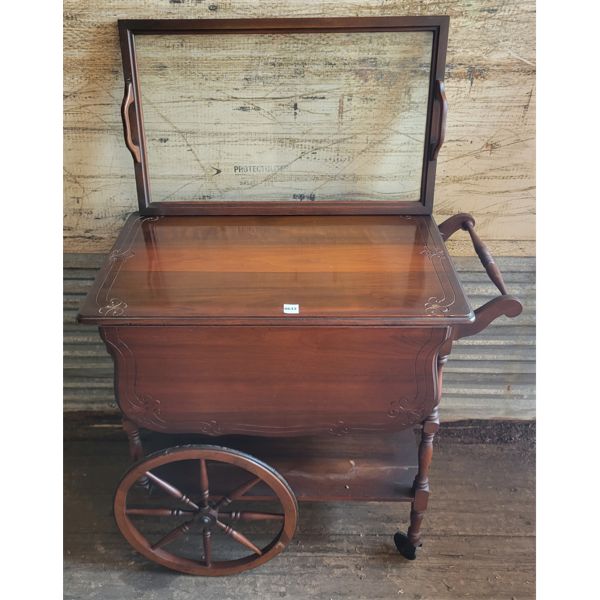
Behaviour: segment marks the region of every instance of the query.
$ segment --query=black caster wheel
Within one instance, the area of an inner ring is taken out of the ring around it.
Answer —
[[[394,541],[398,551],[404,557],[409,560],[416,560],[416,552],[417,548],[409,541],[407,536],[401,532],[397,532],[394,536]]]

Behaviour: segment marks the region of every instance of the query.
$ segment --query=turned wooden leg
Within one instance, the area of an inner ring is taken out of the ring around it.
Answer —
[[[130,456],[132,461],[136,462],[144,457],[144,451],[140,436],[139,430],[136,424],[127,418],[123,418],[122,423],[123,428],[127,435],[128,439]],[[145,487],[149,485],[149,479],[146,477],[142,477],[138,482],[139,485]]]
[[[406,537],[400,533],[396,534],[395,538],[396,545],[401,554],[407,558],[412,559],[416,558],[416,548],[421,545],[421,526],[428,503],[429,493],[429,472],[433,454],[433,442],[435,435],[439,429],[439,403],[441,399],[442,375],[443,366],[447,363],[448,356],[439,356],[437,365],[438,393],[437,404],[429,417],[423,422],[421,438],[418,453],[418,471],[413,484],[414,499],[411,505],[410,524]]]
[[[423,424],[421,439],[419,447],[419,465],[418,472],[413,485],[414,499],[411,506],[410,522],[410,526],[408,530],[408,539],[413,546],[417,547],[421,545],[421,524],[428,504],[429,490],[429,473],[433,452],[433,440],[439,428],[439,417],[438,408],[436,407],[433,412],[426,420]]]
[[[128,437],[130,456],[133,462],[136,462],[144,457],[143,447],[141,442],[139,430],[136,424],[126,418],[123,418],[122,423],[123,428]]]

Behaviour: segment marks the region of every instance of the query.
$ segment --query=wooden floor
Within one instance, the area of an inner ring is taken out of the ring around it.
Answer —
[[[444,599],[465,598],[503,600],[534,598],[535,580],[534,496],[535,459],[531,445],[523,442],[496,444],[467,444],[444,438],[436,447],[431,476],[432,496],[424,525],[425,543],[416,562],[405,561],[395,550],[392,537],[397,528],[407,530],[408,504],[361,503],[301,504],[299,530],[285,552],[259,569],[228,578],[203,579],[172,573],[138,556],[119,535],[111,515],[112,492],[128,461],[125,443],[114,441],[70,441],[65,443],[65,539],[64,586],[66,599],[162,600],[196,598],[206,600],[291,598],[296,599]]]

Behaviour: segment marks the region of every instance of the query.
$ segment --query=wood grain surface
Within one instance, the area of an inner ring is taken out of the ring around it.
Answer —
[[[116,22],[118,18],[219,18],[289,16],[362,16],[447,14],[451,17],[446,76],[446,91],[450,107],[446,140],[438,159],[435,210],[438,221],[455,212],[470,211],[477,218],[479,232],[495,255],[534,255],[534,151],[535,55],[534,30],[535,8],[533,0],[460,0],[452,3],[444,0],[408,1],[323,0],[309,4],[295,0],[286,3],[219,0],[212,2],[153,0],[114,0],[109,3],[67,0],[64,5],[65,25],[64,43],[65,141],[65,248],[71,252],[107,252],[128,214],[135,210],[136,200],[131,156],[124,144],[119,112],[123,89]],[[470,241],[464,236],[449,242],[453,253],[471,254]],[[314,173],[326,172],[326,164],[315,165]],[[168,98],[157,97],[156,102],[168,102]]]
[[[166,432],[284,436],[322,433],[340,435],[350,432],[376,432],[401,429],[420,424],[435,407],[436,390],[432,376],[438,350],[448,334],[446,328],[346,327],[217,327],[120,326],[102,328],[102,336],[115,362],[115,393],[122,413],[141,427]]]
[[[418,324],[435,327],[451,324],[466,324],[474,318],[437,229],[430,216],[224,216],[218,217],[190,216],[142,217],[133,213],[123,229],[82,308],[78,319],[84,323],[127,324],[223,324],[231,321],[240,324],[270,323],[275,325],[314,324],[343,324],[353,319],[360,323],[411,325]],[[297,306],[297,315],[285,314],[286,304]]]
[[[500,318],[479,335],[465,338],[454,344],[450,360],[445,368],[444,391],[441,408],[441,417],[444,422],[470,418],[486,419],[535,419],[535,264],[532,258],[499,257],[498,263],[504,275],[508,288],[522,299],[525,311],[516,319]],[[94,411],[95,420],[116,412],[113,376],[113,365],[95,325],[80,325],[75,322],[77,312],[106,256],[99,254],[68,254],[65,258],[64,286],[64,394],[66,411]],[[480,306],[499,293],[487,276],[477,257],[460,257],[454,259],[463,288],[473,306]]]

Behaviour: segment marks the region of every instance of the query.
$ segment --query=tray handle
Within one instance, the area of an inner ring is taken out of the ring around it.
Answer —
[[[440,107],[439,111],[438,129],[436,141],[431,150],[430,160],[437,160],[438,155],[445,139],[446,124],[448,109],[448,105],[445,90],[444,82],[440,80],[436,80],[434,89],[435,97],[439,102]]]
[[[131,106],[134,102],[133,85],[130,80],[126,85],[126,89],[121,108],[121,112],[124,130],[125,142],[127,147],[131,153],[134,160],[137,164],[141,162],[140,148],[133,142],[131,130],[130,116],[129,115]]]
[[[479,237],[474,229],[475,221],[469,213],[460,213],[444,221],[439,227],[441,237],[445,241],[460,228],[469,233],[475,250],[490,279],[497,287],[501,295],[489,301],[475,310],[475,321],[469,324],[456,326],[453,336],[455,340],[465,337],[475,335],[484,329],[493,321],[501,315],[513,318],[521,314],[523,307],[521,301],[517,298],[508,294],[502,274],[487,246]]]

